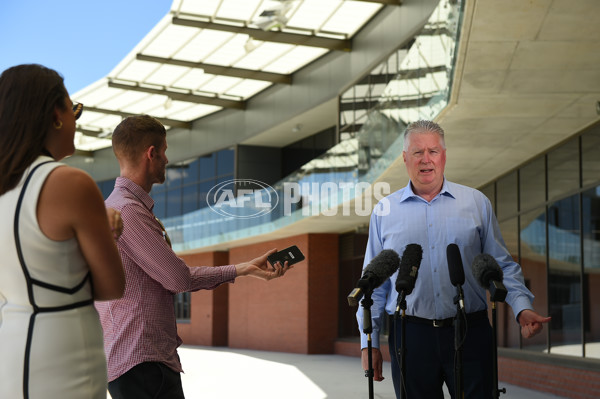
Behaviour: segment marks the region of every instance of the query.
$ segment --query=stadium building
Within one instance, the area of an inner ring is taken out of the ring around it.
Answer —
[[[366,1],[280,0],[174,0],[170,12],[105,78],[72,95],[87,108],[78,122],[77,153],[66,162],[89,172],[107,197],[120,170],[110,147],[110,133],[124,116],[149,113],[167,126],[169,164],[165,184],[153,187],[154,213],[163,220],[177,253],[191,265],[218,265],[238,263],[271,249],[297,245],[307,257],[285,278],[268,283],[248,278],[218,289],[178,295],[175,305],[180,336],[188,344],[312,354],[331,353],[360,356],[356,310],[346,299],[361,274],[370,213],[378,199],[406,185],[408,178],[401,158],[405,125],[419,119],[433,119],[446,130],[447,159],[446,178],[482,190],[493,204],[508,250],[522,266],[527,285],[535,295],[535,311],[553,318],[542,334],[524,341],[510,308],[501,302],[496,309],[500,380],[572,398],[600,397],[600,245],[600,3],[596,0],[372,0]]]

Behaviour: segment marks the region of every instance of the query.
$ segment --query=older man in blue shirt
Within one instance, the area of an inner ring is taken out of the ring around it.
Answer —
[[[364,262],[364,267],[384,249],[390,249],[402,254],[409,243],[419,244],[423,249],[423,258],[413,292],[406,297],[406,376],[405,385],[407,398],[443,398],[442,386],[445,381],[453,396],[455,391],[454,378],[455,352],[452,319],[457,313],[455,302],[456,288],[451,284],[445,252],[449,243],[458,244],[464,265],[470,265],[476,255],[485,253],[494,257],[502,269],[508,294],[506,299],[521,326],[521,334],[527,338],[539,333],[550,318],[540,316],[532,310],[533,295],[525,286],[520,266],[514,262],[504,243],[489,200],[477,190],[447,181],[444,177],[446,154],[443,129],[437,124],[429,121],[418,121],[409,125],[405,132],[403,157],[410,180],[407,186],[382,200],[375,208],[370,220],[369,237]],[[463,348],[464,397],[479,398],[489,397],[493,391],[492,345],[493,337],[486,310],[487,299],[485,290],[480,286],[471,272],[466,271],[463,287],[468,329]],[[373,304],[371,308],[373,330],[372,334],[374,381],[382,381],[382,357],[379,349],[379,336],[385,314],[391,315],[396,311],[398,294],[395,289],[396,273],[372,293]],[[390,326],[390,348],[392,363],[392,376],[397,397],[400,397],[400,371],[396,354],[400,344],[400,318]],[[367,369],[367,336],[363,333],[363,307],[359,307],[357,318],[361,334],[362,359],[363,369]]]

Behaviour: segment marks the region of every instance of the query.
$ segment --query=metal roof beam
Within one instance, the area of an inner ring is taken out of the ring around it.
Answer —
[[[188,26],[203,29],[223,31],[240,34],[246,34],[254,39],[263,41],[283,43],[313,47],[325,48],[330,50],[347,51],[351,51],[352,43],[351,39],[336,39],[311,35],[307,35],[276,31],[265,31],[261,29],[235,25],[221,24],[211,22],[173,17],[172,23],[175,25]]]
[[[211,64],[200,63],[174,59],[146,55],[138,53],[136,57],[138,60],[186,67],[203,69],[205,73],[209,74],[234,77],[264,81],[283,84],[292,84],[292,76],[290,75],[266,72],[254,70],[223,66]]]
[[[401,5],[403,1],[399,0],[359,0],[357,1],[367,2],[378,3],[386,5]]]
[[[386,84],[395,79],[399,80],[404,79],[413,79],[426,77],[429,74],[438,72],[442,72],[447,70],[447,66],[443,65],[439,65],[441,66],[428,67],[406,70],[402,70],[396,73],[392,74],[375,74],[367,75],[357,83],[357,85],[380,84]]]
[[[419,30],[418,36],[452,36],[452,32],[445,26],[430,26],[432,27],[423,28],[420,32]]]
[[[114,110],[95,107],[85,106],[85,111],[89,112],[93,112],[105,114],[121,116],[123,118],[139,115],[140,114],[131,113],[120,111]],[[164,125],[167,125],[173,127],[187,129],[191,129],[192,123],[183,121],[166,118],[158,117],[154,117]]]
[[[434,97],[430,96],[425,96],[420,98],[414,99],[410,99],[406,100],[398,99],[396,103],[390,104],[381,109],[389,110],[390,109],[401,109],[414,108],[424,106]],[[378,105],[379,97],[370,101],[366,100],[353,102],[346,102],[340,103],[339,107],[340,111],[361,110],[368,110]]]
[[[114,88],[148,93],[167,96],[174,100],[189,102],[200,104],[211,105],[226,108],[241,109],[245,109],[246,105],[245,101],[230,100],[217,97],[202,96],[193,94],[188,94],[170,90],[145,87],[137,85],[123,84],[109,81],[107,86]]]
[[[78,125],[77,124],[76,130],[86,136],[93,137],[98,137],[105,132],[101,130],[93,130],[84,128]],[[85,110],[89,110],[87,106]]]

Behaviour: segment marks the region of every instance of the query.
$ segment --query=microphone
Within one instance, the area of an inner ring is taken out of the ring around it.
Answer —
[[[414,289],[421,261],[422,261],[422,255],[423,251],[421,246],[417,244],[409,244],[405,249],[401,259],[396,282],[396,289],[398,293],[404,293],[404,295],[410,295]]]
[[[395,251],[388,249],[384,249],[372,259],[368,266],[366,267],[362,276],[357,283],[356,288],[348,295],[347,299],[350,306],[356,306],[364,294],[372,292],[373,290],[381,285],[398,269],[400,261],[399,256]]]
[[[462,286],[465,281],[464,269],[460,252],[459,248],[456,244],[452,243],[447,246],[447,256],[448,268],[451,282],[453,286],[457,287],[457,298],[455,299],[455,303],[457,301],[461,310],[464,311],[464,298],[462,290]]]
[[[503,279],[503,272],[494,257],[488,254],[479,254],[474,259],[472,265],[472,269],[474,277],[482,287],[489,290],[490,294],[490,300],[493,302],[504,302],[507,295],[507,290],[502,281]]]

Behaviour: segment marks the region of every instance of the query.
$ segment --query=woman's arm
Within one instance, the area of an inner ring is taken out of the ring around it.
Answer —
[[[120,298],[123,294],[125,286],[125,278],[121,260],[109,222],[106,209],[99,189],[91,177],[86,173],[78,169],[66,166],[62,166],[53,170],[49,175],[41,191],[37,207],[38,222],[43,233],[52,240],[61,241],[76,237],[79,243],[83,255],[91,271],[95,300],[108,300]]]

